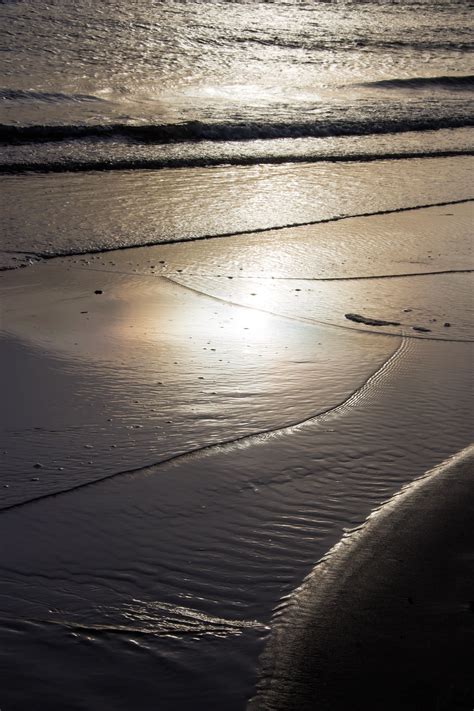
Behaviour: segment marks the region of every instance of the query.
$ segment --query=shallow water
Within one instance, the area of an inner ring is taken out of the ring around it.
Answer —
[[[343,332],[320,333],[315,340],[315,328],[197,295],[163,279],[116,273],[103,273],[51,264],[11,273],[2,280],[4,370],[1,389],[10,405],[2,414],[2,483],[9,486],[2,494],[2,505],[24,501],[52,491],[65,489],[115,473],[162,461],[196,448],[296,422],[339,403],[383,361],[393,344],[380,341],[373,345],[362,333],[357,339]],[[104,293],[94,294],[98,286]]]
[[[406,482],[470,442],[472,344],[426,341],[305,323],[311,304],[287,293],[294,280],[279,279],[272,304],[292,311],[289,320],[230,304],[224,294],[217,301],[168,280],[189,279],[198,265],[210,270],[199,288],[235,281],[211,276],[225,256],[226,239],[187,244],[112,253],[104,266],[100,256],[87,256],[79,267],[72,257],[3,275],[5,353],[8,357],[4,389],[12,404],[6,424],[6,474],[2,516],[2,636],[5,652],[0,664],[11,680],[7,695],[20,710],[29,699],[18,680],[16,660],[26,658],[37,698],[52,708],[138,708],[188,709],[190,697],[196,709],[242,709],[253,692],[257,660],[267,636],[273,609],[348,528],[361,522],[370,510]],[[332,223],[338,240],[356,239],[358,231],[384,235],[403,233],[409,226],[413,240],[406,243],[406,256],[422,255],[439,208]],[[457,307],[452,330],[459,329],[463,312],[454,286],[461,273],[389,279],[417,310],[428,307],[416,285],[420,278],[433,280],[441,305]],[[240,236],[243,273],[261,263],[265,250],[284,266],[270,242]],[[466,246],[466,205],[450,206],[450,231],[460,259]],[[275,232],[275,245],[309,244],[306,227],[301,236]],[[348,267],[331,261],[331,231],[325,234],[326,270],[341,276]],[[362,246],[353,253],[360,274],[368,274],[375,266]],[[436,267],[446,266],[454,256],[448,251],[436,254]],[[353,296],[367,280],[341,281]],[[299,267],[295,260],[286,261],[291,274]],[[105,480],[83,489],[83,484],[104,476]],[[44,466],[37,471],[31,463],[38,458]],[[326,307],[337,313],[334,297]],[[229,240],[230,265],[235,244]],[[437,279],[448,279],[442,290]]]
[[[336,217],[468,199],[472,197],[470,178],[474,158],[469,157],[382,161],[375,163],[234,166],[183,170],[94,172],[79,174],[41,174],[3,177],[3,197],[1,212],[4,228],[2,261],[10,266],[23,262],[19,253],[52,255],[112,249],[126,246],[180,241],[221,234],[230,235],[240,232],[325,220]]]
[[[399,349],[386,367],[341,408],[302,425],[183,459],[2,514],[2,555],[3,578],[2,595],[4,648],[14,662],[26,638],[32,677],[42,679],[36,687],[37,699],[47,698],[51,708],[61,708],[67,683],[67,697],[80,708],[83,697],[95,708],[151,708],[159,702],[162,709],[188,708],[191,693],[195,709],[243,708],[252,688],[254,674],[250,660],[258,656],[274,604],[294,587],[318,558],[339,538],[344,529],[361,522],[366,514],[405,482],[470,441],[470,395],[465,386],[472,355],[470,344],[411,342]],[[61,679],[52,672],[66,649]],[[100,664],[102,683],[98,685],[89,669]],[[20,708],[25,695],[13,689],[10,693]],[[6,657],[2,663],[6,673],[15,675]]]

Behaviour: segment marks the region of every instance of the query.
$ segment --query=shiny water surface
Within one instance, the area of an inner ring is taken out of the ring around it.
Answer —
[[[370,347],[366,335],[355,338],[343,332],[322,333],[316,339],[313,327],[196,295],[166,280],[47,265],[10,274],[1,281],[3,350],[7,366],[2,372],[2,390],[10,405],[3,413],[2,455],[3,505],[24,501],[54,491],[67,489],[118,472],[150,465],[202,447],[298,422],[345,399],[352,388],[383,361],[392,344],[381,341]]]
[[[324,115],[328,92],[333,97],[335,112],[347,113],[347,84],[352,85],[354,115],[368,116],[367,103],[373,101],[376,106],[392,100],[392,107],[401,111],[408,98],[411,113],[423,110],[426,97],[410,96],[413,78],[469,74],[469,64],[466,53],[470,46],[469,9],[465,2],[357,3],[311,3],[261,2],[151,3],[141,1],[131,6],[116,0],[95,8],[83,0],[68,6],[43,0],[33,2],[4,3],[0,11],[5,26],[5,117],[34,123],[51,113],[55,122],[76,117],[93,123],[102,115],[141,121],[158,118],[163,121],[238,119],[266,119],[270,108],[273,118],[286,120],[302,110],[308,118]],[[459,110],[464,84],[439,81],[441,91],[454,91],[452,105]],[[393,83],[376,84],[382,80],[397,80]],[[437,110],[436,98],[428,109]],[[377,100],[377,87],[385,92]],[[420,88],[430,90],[429,82]]]
[[[472,151],[470,100],[473,88],[469,6],[459,0],[388,3],[375,1],[359,3],[241,2],[136,2],[131,6],[117,0],[96,6],[82,0],[72,6],[43,0],[2,3],[4,78],[0,93],[0,141],[10,144],[7,159],[11,170],[23,170],[35,164],[44,168],[84,170],[100,162],[103,170],[121,164],[131,168],[146,165],[191,165],[241,161],[253,163],[335,155],[410,152]],[[448,135],[422,145],[414,138],[391,138],[398,133],[448,129]],[[345,141],[343,136],[387,136],[389,141]],[[326,139],[313,144],[314,137]]]
[[[127,246],[181,241],[216,235],[230,235],[240,232],[306,223],[340,217],[472,198],[471,180],[473,157],[457,157],[422,160],[379,161],[374,165],[369,163],[236,166],[179,170],[96,172],[77,174],[41,174],[4,177],[2,181],[4,199],[0,207],[4,236],[0,258],[5,266],[14,266],[30,257],[113,249]]]

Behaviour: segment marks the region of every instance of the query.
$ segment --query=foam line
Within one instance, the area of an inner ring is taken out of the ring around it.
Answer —
[[[312,424],[340,414],[346,412],[348,408],[359,402],[361,398],[374,384],[379,382],[381,376],[386,373],[407,349],[407,342],[404,338],[397,347],[381,366],[374,372],[355,390],[341,402],[311,417],[280,427],[263,429],[258,432],[199,447],[195,449],[169,457],[153,464],[112,473],[91,481],[81,483],[71,487],[33,497],[27,500],[11,504],[0,508],[0,513],[21,508],[28,505],[90,487],[104,481],[122,476],[144,474],[172,463],[178,463],[219,452],[250,446],[266,440],[270,437],[286,435],[305,425]]]
[[[238,156],[224,155],[220,157],[205,156],[189,158],[145,158],[89,160],[55,161],[21,161],[0,163],[0,174],[9,174],[18,175],[32,173],[66,173],[144,170],[179,169],[206,167],[216,167],[225,165],[250,166],[261,164],[274,165],[305,163],[363,163],[376,161],[443,158],[474,155],[474,151],[470,149],[453,150],[392,152],[368,154],[364,153],[345,155],[276,155]]]
[[[282,225],[211,234],[207,234],[179,239],[155,240],[146,241],[139,244],[124,245],[104,246],[93,249],[76,250],[67,252],[54,253],[28,250],[28,254],[47,260],[88,254],[103,254],[114,251],[123,251],[129,249],[136,249],[148,246],[178,244],[222,238],[244,236],[307,226],[336,222],[344,220],[400,213],[434,207],[441,207],[472,202],[474,197],[462,199],[394,208],[369,212],[338,215],[321,219],[302,222],[289,223]],[[22,254],[25,252],[17,252]]]

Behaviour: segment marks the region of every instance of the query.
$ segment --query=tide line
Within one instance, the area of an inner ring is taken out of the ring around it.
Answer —
[[[211,455],[215,452],[231,451],[244,448],[266,441],[271,437],[289,434],[306,425],[326,421],[329,416],[333,417],[343,413],[360,402],[361,398],[397,363],[408,347],[408,339],[402,338],[400,342],[390,356],[357,388],[344,400],[311,417],[280,427],[267,428],[251,434],[225,440],[219,443],[208,444],[167,458],[145,466],[111,473],[99,478],[57,491],[50,492],[2,507],[0,513],[22,508],[29,505],[87,488],[108,480],[128,475],[138,475],[152,472],[164,466]]]
[[[337,215],[322,219],[290,223],[265,227],[194,236],[181,239],[151,240],[139,244],[106,246],[99,247],[92,249],[77,250],[54,253],[38,251],[34,252],[29,249],[28,254],[45,260],[90,254],[102,254],[110,252],[136,249],[145,247],[175,244],[181,244],[200,241],[252,235],[293,228],[336,222],[344,220],[393,214],[435,207],[441,207],[468,203],[474,201],[474,197],[461,199],[393,208],[368,212]],[[2,250],[3,252],[13,254],[23,254],[26,252],[19,250]]]

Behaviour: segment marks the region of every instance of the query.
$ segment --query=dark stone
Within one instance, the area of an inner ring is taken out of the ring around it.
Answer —
[[[357,323],[362,323],[366,325],[377,326],[399,326],[401,322],[395,322],[387,321],[379,319],[375,319],[363,316],[358,314],[349,313],[345,314],[345,318],[349,320],[353,321]]]

